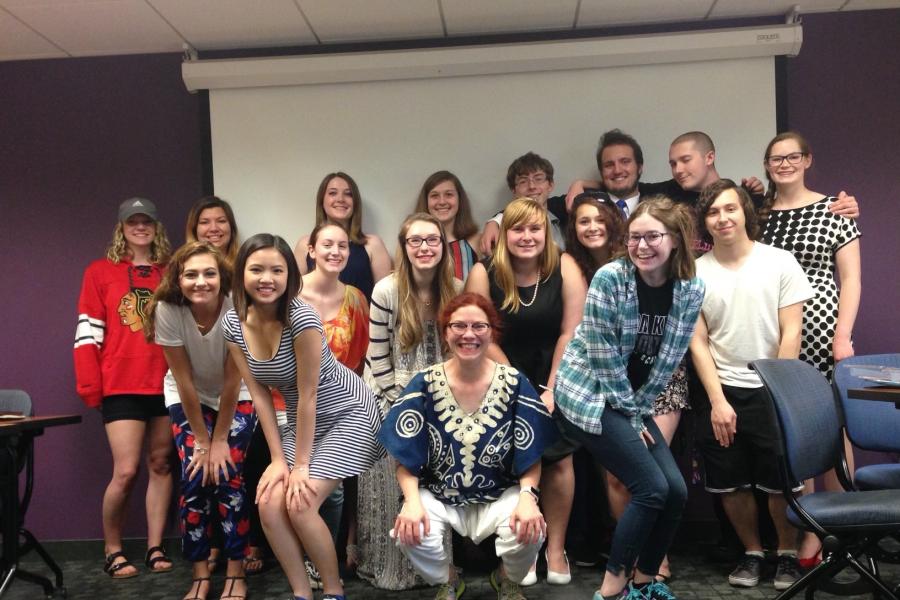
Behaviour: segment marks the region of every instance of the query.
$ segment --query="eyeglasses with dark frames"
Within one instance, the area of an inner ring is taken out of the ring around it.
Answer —
[[[808,153],[802,152],[795,152],[785,155],[771,155],[766,157],[765,161],[768,166],[774,168],[780,167],[786,160],[791,165],[798,165]]]
[[[442,241],[442,237],[438,235],[431,235],[426,237],[418,236],[412,236],[405,239],[407,245],[412,248],[417,248],[421,247],[423,243],[430,247],[436,247],[441,245]]]
[[[629,234],[626,240],[627,247],[635,247],[639,245],[642,239],[649,247],[656,247],[660,245],[664,236],[672,234],[666,232],[651,231],[643,234]]]

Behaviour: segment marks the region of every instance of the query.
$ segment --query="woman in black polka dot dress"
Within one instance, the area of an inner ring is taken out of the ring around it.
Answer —
[[[777,135],[768,145],[764,159],[769,186],[761,217],[763,242],[792,252],[816,291],[816,296],[805,304],[800,358],[815,366],[830,380],[835,362],[854,355],[851,336],[859,304],[861,291],[859,230],[855,221],[829,212],[828,205],[836,199],[810,190],[805,186],[804,177],[813,160],[807,141],[794,131]],[[800,563],[807,567],[816,564],[820,546],[817,537],[807,534],[800,549]],[[826,479],[826,489],[842,490],[832,471]],[[835,280],[835,266],[839,275],[840,289]]]
[[[804,182],[805,171],[811,166],[812,158],[806,139],[794,132],[778,134],[768,145],[765,156],[765,165],[770,185],[763,211],[764,226],[761,241],[792,252],[816,290],[816,297],[805,305],[800,358],[815,366],[830,380],[835,362],[853,355],[851,335],[859,304],[861,291],[859,230],[855,221],[829,212],[828,205],[835,199],[807,189]],[[835,282],[835,266],[839,273],[840,290]]]

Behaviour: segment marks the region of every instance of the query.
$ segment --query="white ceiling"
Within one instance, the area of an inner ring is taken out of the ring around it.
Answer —
[[[0,61],[143,53],[180,52],[186,43],[200,51],[248,48],[319,45],[347,42],[425,39],[481,34],[571,30],[628,25],[698,21],[759,16],[784,15],[799,3],[800,13],[858,10],[900,7],[900,0],[0,0]]]

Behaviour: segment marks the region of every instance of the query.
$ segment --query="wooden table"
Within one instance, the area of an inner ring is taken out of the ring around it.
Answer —
[[[883,385],[881,386],[869,386],[862,388],[852,388],[847,390],[848,398],[855,399],[881,401],[894,403],[896,408],[900,410],[900,387]]]
[[[27,416],[21,419],[0,421],[0,469],[3,511],[2,520],[2,557],[0,557],[0,597],[2,597],[15,577],[43,586],[46,596],[52,596],[56,590],[63,590],[62,573],[58,568],[54,569],[56,580],[55,589],[48,578],[19,569],[18,563],[22,548],[19,543],[21,523],[19,500],[19,472],[20,456],[24,455],[29,459],[26,468],[28,478],[33,475],[33,456],[31,447],[35,437],[42,435],[46,428],[80,423],[82,419],[80,415]],[[26,547],[32,546],[32,540],[26,535]]]

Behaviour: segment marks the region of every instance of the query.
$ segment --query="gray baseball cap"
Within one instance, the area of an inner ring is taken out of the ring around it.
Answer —
[[[157,211],[154,203],[148,199],[137,197],[126,199],[120,206],[118,212],[119,221],[124,222],[130,217],[137,214],[145,214],[155,221],[158,221]]]

